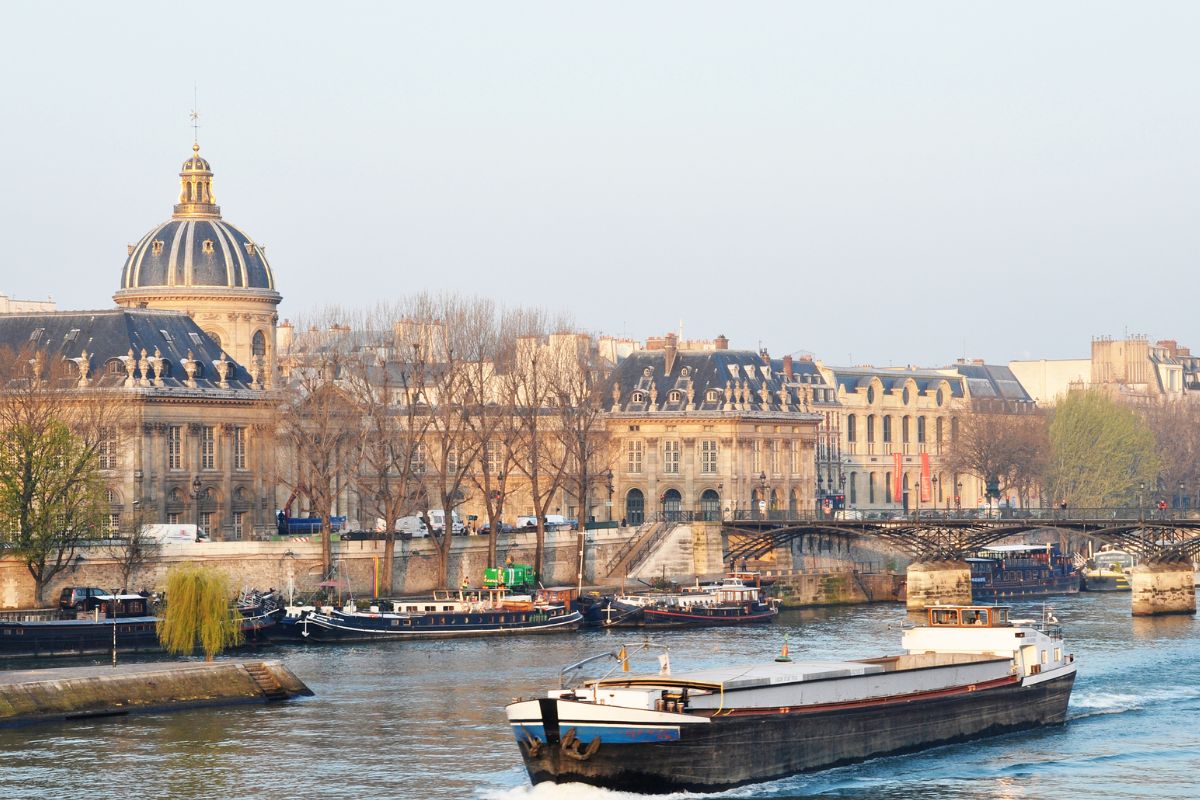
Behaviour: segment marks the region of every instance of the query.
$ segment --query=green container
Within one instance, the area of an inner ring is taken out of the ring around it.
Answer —
[[[525,564],[512,564],[499,568],[485,568],[484,586],[488,588],[496,588],[501,585],[511,589],[524,588],[532,588],[536,583],[536,575],[531,565]]]

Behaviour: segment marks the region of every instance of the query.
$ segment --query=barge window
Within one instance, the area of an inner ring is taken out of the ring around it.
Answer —
[[[1041,664],[1047,664],[1049,659],[1048,658],[1049,654],[1047,650],[1041,650]]]
[[[958,619],[958,609],[934,609],[932,612],[932,623],[936,625],[955,625],[959,624]]]
[[[1054,661],[1061,661],[1062,657],[1061,652],[1061,648],[1055,648],[1054,653]]]

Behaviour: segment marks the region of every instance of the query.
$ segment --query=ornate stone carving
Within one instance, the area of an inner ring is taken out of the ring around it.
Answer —
[[[195,388],[197,385],[195,378],[198,366],[198,362],[194,359],[192,351],[190,349],[182,363],[185,372],[187,376],[185,383],[189,388]]]
[[[724,391],[724,406],[727,410],[731,406],[733,393],[732,383],[730,380],[726,380]]]
[[[614,382],[612,389],[612,411],[619,411],[620,407],[620,386],[619,382]]]
[[[657,385],[652,382],[650,386],[650,404],[648,410],[652,411],[657,410],[657,398],[658,394]]]
[[[132,387],[136,385],[135,373],[137,365],[137,360],[132,347],[130,347],[125,357],[122,357],[126,374],[125,387]]]
[[[79,358],[73,360],[78,366],[79,374],[77,386],[81,387],[85,387],[89,385],[90,360],[90,356],[86,349],[83,349]]]
[[[140,374],[139,386],[150,386],[149,373],[150,375],[149,363],[146,349],[143,347],[140,352],[140,355],[137,363]]]
[[[691,411],[695,410],[695,385],[689,382],[686,393],[687,401],[687,411]]]
[[[218,385],[221,388],[228,388],[228,377],[231,368],[231,364],[228,360],[223,350],[218,361],[213,362],[219,378]]]

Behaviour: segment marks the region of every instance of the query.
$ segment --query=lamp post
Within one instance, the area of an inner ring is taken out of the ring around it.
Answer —
[[[938,496],[937,492],[939,483],[938,476],[935,474],[930,477],[932,494],[931,496],[932,506],[935,512],[937,508]]]
[[[1138,515],[1139,520],[1143,519],[1144,514],[1143,509],[1143,496],[1145,489],[1145,482],[1140,480],[1137,499]]]
[[[767,486],[767,478],[765,471],[761,471],[759,478],[759,487],[760,491],[759,496],[758,510],[761,515],[761,519],[766,517],[765,512],[767,508],[766,494]]]
[[[958,512],[961,512],[961,497],[963,486],[963,484],[960,480],[956,485],[955,505]]]
[[[607,521],[612,523],[612,511],[613,505],[612,501],[614,489],[613,479],[614,475],[610,467],[604,474],[608,494],[607,509]]]
[[[1181,480],[1178,485],[1178,497],[1177,506],[1180,511],[1184,510],[1185,503],[1184,492],[1184,484]]]
[[[200,516],[201,514],[200,505],[200,500],[202,496],[202,483],[201,479],[197,474],[192,481],[192,496],[195,502],[196,534],[196,542],[201,542]]]

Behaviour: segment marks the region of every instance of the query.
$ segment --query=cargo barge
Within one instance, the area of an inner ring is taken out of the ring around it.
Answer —
[[[927,747],[1064,722],[1076,668],[1056,621],[1047,616],[1040,622],[1010,620],[1005,606],[940,606],[929,609],[928,625],[905,631],[902,655],[834,662],[791,660],[785,654],[774,661],[673,674],[666,656],[661,656],[659,674],[625,674],[632,647],[598,657],[617,661],[609,675],[508,705],[505,712],[533,784],[578,782],[616,790],[646,793],[689,791],[709,792]],[[594,659],[564,669],[564,675]]]

